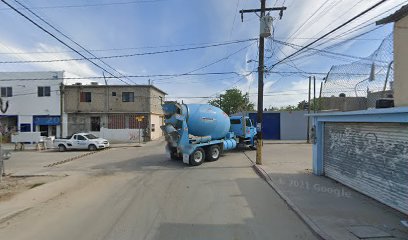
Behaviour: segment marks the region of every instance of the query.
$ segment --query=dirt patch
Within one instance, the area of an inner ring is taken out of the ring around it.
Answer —
[[[10,199],[15,195],[24,191],[35,188],[47,183],[60,179],[62,177],[45,176],[23,177],[15,177],[5,176],[7,177],[3,177],[2,181],[0,184],[0,202],[5,201]]]

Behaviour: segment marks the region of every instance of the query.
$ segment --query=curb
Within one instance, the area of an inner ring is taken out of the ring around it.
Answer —
[[[42,166],[45,167],[51,167],[62,164],[85,157],[91,155],[95,154],[99,152],[105,151],[110,149],[112,148],[104,148],[99,150],[90,152],[80,155],[73,157],[57,162],[48,165]]]
[[[0,224],[2,224],[15,217],[31,209],[30,207],[25,207],[27,208],[23,208],[14,212],[12,212],[9,214],[3,215],[5,216],[0,217]]]
[[[322,239],[328,240],[332,240],[334,239],[325,232],[313,221],[303,212],[278,188],[267,173],[261,166],[254,164],[253,163],[252,167],[257,174],[263,179],[267,182],[267,183],[279,196],[301,219],[312,231],[315,235]]]

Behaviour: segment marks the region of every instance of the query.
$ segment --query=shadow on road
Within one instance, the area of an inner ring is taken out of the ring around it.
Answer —
[[[287,206],[262,180],[255,178],[239,178],[234,181],[238,189],[239,194],[235,194],[230,189],[221,195],[228,194],[227,200],[230,202],[221,209],[217,203],[210,204],[209,209],[200,209],[208,205],[204,203],[197,207],[192,212],[200,213],[189,222],[165,222],[160,224],[154,239],[164,240],[173,239],[193,239],[197,240],[218,239],[220,240],[225,239],[318,239],[309,229]],[[211,198],[203,201],[207,201],[211,202]]]

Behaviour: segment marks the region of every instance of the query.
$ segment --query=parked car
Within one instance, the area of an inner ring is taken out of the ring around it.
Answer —
[[[94,136],[93,134],[87,133],[77,133],[68,138],[60,139],[55,139],[54,142],[54,146],[61,152],[72,149],[87,149],[91,151],[95,151],[99,149],[101,149],[108,148],[110,144],[108,140]]]

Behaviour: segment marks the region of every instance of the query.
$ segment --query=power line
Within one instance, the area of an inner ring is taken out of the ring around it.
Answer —
[[[76,50],[50,32],[41,26],[33,20],[14,7],[4,0],[1,0],[1,1],[30,22],[43,31],[51,36],[59,42],[65,46],[72,50],[85,59],[97,67],[108,73],[112,76],[114,76],[115,75],[109,72],[109,71],[102,67],[98,64],[92,61],[88,58]],[[130,84],[121,79],[117,77],[114,78],[116,78],[124,83],[129,85]]]
[[[327,4],[330,0],[326,0],[323,4],[321,4],[319,8],[309,16],[307,20],[303,22],[304,23],[300,25],[288,38],[290,38],[296,35],[296,33],[304,27],[306,23],[308,23],[322,7]]]
[[[404,2],[399,4],[367,20],[342,33],[337,34],[334,38],[334,39],[338,39],[347,35],[349,35],[355,32],[365,28],[368,27],[374,23],[375,23],[375,21],[371,22],[372,20],[399,7],[408,3],[408,1],[406,1]],[[373,30],[369,30],[367,33],[377,29],[381,27],[382,26],[377,26],[379,27],[375,27]],[[319,44],[318,46],[325,44],[330,41],[326,40],[325,42]],[[339,44],[336,44],[332,47],[334,47]]]
[[[100,79],[109,78],[107,79],[115,78],[115,76],[89,76],[87,77],[75,77],[53,78],[28,78],[14,79],[10,79],[0,80],[0,82],[3,81],[22,81],[33,80],[31,81],[40,80],[56,80],[60,79],[69,80],[84,80],[89,79],[87,80],[96,79]],[[186,76],[197,76],[216,75],[229,75],[246,76],[256,71],[251,71],[244,74],[233,71],[229,71],[231,72],[215,72],[199,73],[195,73],[183,74]],[[153,74],[149,75],[125,75],[125,77],[134,78],[146,78],[163,77],[178,76],[181,74]]]
[[[168,48],[176,47],[191,46],[209,45],[213,44],[217,44],[232,43],[239,41],[245,41],[249,39],[236,39],[238,40],[220,41],[216,42],[194,43],[186,43],[182,44],[166,45],[152,46],[130,47],[119,48],[101,49],[89,49],[89,51],[93,52],[97,52],[118,51],[130,50],[147,49]],[[40,51],[30,52],[0,52],[0,54],[16,55],[35,54],[47,54],[62,53],[66,53],[75,52],[71,50],[67,50],[65,51],[44,51],[38,52]],[[81,52],[85,51],[79,50],[77,51]]]
[[[340,19],[341,18],[337,18],[327,24],[324,28],[323,28],[317,33],[312,37],[318,36]],[[349,12],[356,6],[362,2],[364,0],[360,0],[357,2],[345,11],[340,14],[340,16],[343,16]]]
[[[286,57],[280,60],[276,63],[272,65],[269,69],[271,69],[277,65],[290,58],[296,55],[309,47],[315,43],[319,41],[325,37],[342,28],[351,22],[365,14],[375,8],[387,1],[388,0],[381,0],[372,6],[348,20],[344,23],[330,31],[322,36],[315,40],[298,50]]]
[[[208,45],[202,46],[192,47],[176,49],[159,51],[150,52],[138,53],[126,54],[122,55],[104,56],[96,58],[92,57],[88,58],[83,57],[83,58],[60,59],[48,60],[34,60],[12,61],[1,61],[0,63],[3,64],[7,64],[30,63],[43,63],[56,62],[79,61],[85,60],[104,59],[123,58],[139,56],[152,55],[168,53],[187,51],[191,50],[204,49],[208,48],[228,45],[240,43],[245,42],[254,41],[258,39],[247,39],[245,40],[239,40],[231,42],[215,44]],[[82,56],[84,56],[78,52],[79,51],[73,50]],[[0,0],[3,1],[5,0]]]
[[[26,81],[47,80],[56,80],[60,79],[69,80],[85,80],[100,79],[109,78],[107,79],[116,78],[113,76],[89,76],[87,77],[75,77],[53,78],[36,78],[6,79],[0,80],[0,82],[15,81]],[[229,75],[234,75],[242,77],[241,80],[253,73],[258,72],[255,70],[251,71],[247,71],[246,73],[240,73],[232,71],[228,72],[217,72],[195,73],[183,74],[183,76],[206,76]],[[268,74],[299,74],[320,75],[327,75],[327,72],[295,71],[267,71]],[[125,75],[125,77],[132,78],[143,78],[166,77],[179,76],[182,74],[153,74],[149,75]],[[341,75],[365,76],[368,73],[332,73],[330,74]]]
[[[75,5],[69,5],[49,6],[44,6],[34,7],[30,9],[49,9],[68,8],[78,8],[91,7],[108,6],[123,5],[136,4],[147,3],[151,3],[167,1],[169,0],[139,0],[137,1],[118,2],[104,3],[85,4]],[[11,10],[8,8],[1,8],[0,10]]]
[[[176,76],[168,77],[170,78],[157,79],[154,81],[158,81],[165,80],[181,76],[195,72],[211,66],[216,64],[225,60],[227,60],[232,56],[248,48],[254,44],[256,42],[254,42],[230,54],[222,58],[210,63],[200,67],[194,69],[185,73]]]
[[[310,47],[307,47],[306,49],[328,54],[333,55],[344,57],[361,60],[367,60],[366,58],[362,57],[361,57],[350,55],[339,53],[328,51],[323,49],[319,49]],[[283,45],[289,46],[293,48],[296,47],[300,48],[304,47],[304,46],[292,43],[285,42],[277,40],[273,40],[276,42]]]
[[[104,64],[109,68],[118,74],[123,77],[123,74],[118,71],[114,68],[104,61],[100,59],[95,55],[91,52],[85,48],[80,44],[74,40],[70,37],[65,34],[55,27],[48,22],[37,14],[21,3],[17,0],[14,1],[18,3],[18,4],[35,16],[47,25],[56,31],[79,47],[86,52],[92,56],[97,59]],[[128,80],[132,82],[132,80],[128,79]]]

